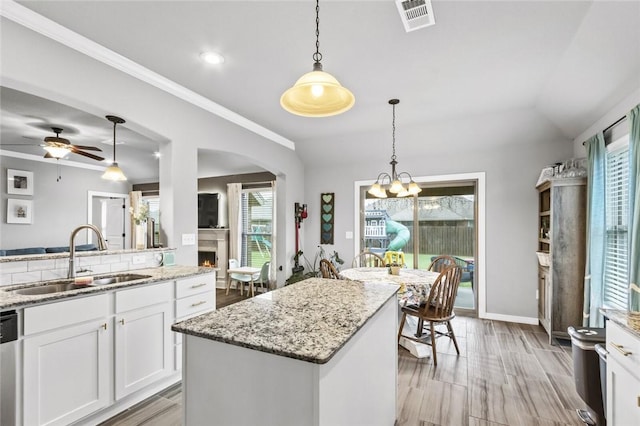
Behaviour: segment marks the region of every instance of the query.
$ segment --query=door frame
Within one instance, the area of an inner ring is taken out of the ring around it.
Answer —
[[[115,193],[95,191],[89,190],[87,198],[87,223],[91,225],[93,217],[93,205],[94,197],[105,198],[122,198],[125,205],[124,220],[124,229],[125,231],[124,246],[125,250],[129,246],[130,237],[125,230],[130,229],[130,221],[129,217],[126,213],[129,207],[129,194]],[[93,231],[87,229],[87,243],[90,244],[93,242]]]
[[[478,318],[487,318],[486,303],[486,255],[485,251],[486,243],[486,172],[472,172],[467,173],[441,175],[412,177],[416,183],[437,183],[447,184],[468,181],[475,181],[476,185],[477,197],[476,201],[477,217],[476,230],[477,234],[476,245],[476,255],[477,263],[475,267],[474,274],[476,279],[477,303],[477,312]],[[360,237],[360,217],[362,212],[360,210],[360,191],[362,187],[367,187],[373,184],[376,180],[362,180],[354,182],[354,257],[359,253]]]

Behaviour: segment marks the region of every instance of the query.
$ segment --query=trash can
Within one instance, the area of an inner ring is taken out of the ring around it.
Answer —
[[[571,339],[575,386],[578,394],[587,405],[586,409],[577,409],[578,416],[585,424],[592,425],[602,426],[606,425],[604,413],[600,373],[600,358],[595,349],[595,345],[599,343],[605,343],[606,337],[605,328],[597,328],[581,327],[577,328],[570,326],[568,329],[568,333]]]
[[[607,397],[606,399],[607,391],[606,381],[607,373],[607,359],[608,351],[607,351],[604,343],[602,344],[596,344],[595,349],[599,356],[600,378],[601,384],[601,388],[603,404],[603,409],[604,417],[607,418]]]

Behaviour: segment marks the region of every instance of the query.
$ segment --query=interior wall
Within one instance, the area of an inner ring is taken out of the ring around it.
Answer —
[[[125,182],[112,182],[101,179],[102,171],[74,167],[60,166],[61,181],[57,182],[58,172],[56,162],[48,163],[4,156],[0,156],[2,189],[2,195],[0,233],[0,249],[9,249],[33,247],[45,247],[68,246],[71,232],[76,227],[87,222],[88,190],[105,192],[128,193],[130,186]],[[34,176],[34,196],[25,196],[8,194],[6,181],[7,169],[23,170],[33,172]],[[9,198],[33,199],[33,224],[7,224],[7,202]],[[85,244],[87,232],[80,232],[75,239],[77,244]]]
[[[198,193],[219,193],[218,218],[219,227],[228,228],[228,214],[227,185],[230,183],[241,183],[264,182],[269,182],[277,179],[272,173],[266,172],[254,173],[214,177],[202,178],[198,179]]]
[[[288,204],[290,200],[301,198],[304,187],[303,165],[295,152],[127,74],[6,19],[2,18],[0,28],[2,44],[0,54],[3,85],[57,101],[99,116],[116,114],[127,120],[126,126],[145,134],[152,132],[165,137],[168,142],[161,145],[160,176],[161,239],[170,247],[176,248],[176,263],[188,265],[197,265],[197,245],[182,244],[184,235],[197,235],[197,149],[226,151],[253,159],[256,165],[273,173],[281,183],[277,189],[278,200]],[[277,265],[285,270],[294,254],[293,211],[284,211],[284,220],[278,220],[278,248]],[[278,273],[278,282],[284,281],[284,273]]]
[[[420,126],[401,128],[402,139],[397,138],[398,171],[406,171],[415,176],[431,176],[475,172],[486,172],[486,309],[490,313],[537,319],[537,261],[535,253],[537,241],[537,194],[535,186],[543,166],[572,157],[572,142],[563,137],[555,126],[532,110],[525,109],[473,117],[462,117],[454,122],[430,123]],[[324,248],[329,252],[336,250],[345,261],[346,268],[351,263],[357,242],[346,238],[346,233],[354,231],[357,226],[353,182],[360,180],[374,180],[380,172],[391,173],[387,160],[378,162],[368,161],[346,164],[307,165],[305,179],[305,197],[301,201],[308,204],[309,217],[303,224],[301,229],[305,254],[312,259],[320,240],[320,193],[335,192],[335,244]],[[418,145],[415,141],[422,141],[421,148],[409,155],[401,150],[404,143]],[[361,138],[375,140],[376,134],[351,135],[351,139]],[[388,152],[390,157],[391,144],[389,140]]]

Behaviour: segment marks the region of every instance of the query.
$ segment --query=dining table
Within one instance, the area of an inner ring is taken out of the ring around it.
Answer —
[[[254,287],[254,277],[261,272],[261,268],[252,267],[246,266],[241,267],[231,268],[227,269],[227,277],[226,294],[228,294],[230,289],[231,281],[231,274],[237,274],[246,277],[246,279],[242,281],[250,283],[250,287],[247,293],[253,298],[255,290]],[[239,282],[240,286],[240,294],[243,295],[243,282]]]
[[[343,270],[339,272],[339,278],[344,279],[365,282],[390,283],[400,285],[397,295],[400,307],[411,305],[419,305],[427,300],[432,285],[438,277],[440,273],[421,269],[400,268],[397,275],[390,274],[388,267],[357,267]],[[401,337],[399,344],[409,350],[411,354],[419,358],[429,357],[431,353],[431,348],[427,345]],[[407,316],[404,327],[403,334],[415,334],[417,327],[417,320],[411,316]]]

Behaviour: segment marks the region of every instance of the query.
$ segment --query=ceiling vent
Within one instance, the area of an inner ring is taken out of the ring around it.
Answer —
[[[397,7],[406,31],[409,32],[418,29],[430,26],[435,24],[435,18],[433,14],[432,4],[430,0],[395,0],[396,5]]]

